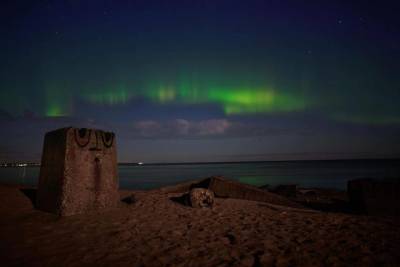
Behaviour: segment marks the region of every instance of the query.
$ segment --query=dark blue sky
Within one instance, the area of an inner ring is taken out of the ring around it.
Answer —
[[[2,1],[0,14],[2,38],[0,45],[2,53],[0,80],[0,160],[39,160],[45,131],[67,126],[91,127],[114,131],[117,136],[119,160],[153,162],[264,160],[399,157],[400,109],[398,103],[400,99],[400,33],[399,8],[394,1],[330,1],[326,3],[318,1],[198,1],[22,1]]]

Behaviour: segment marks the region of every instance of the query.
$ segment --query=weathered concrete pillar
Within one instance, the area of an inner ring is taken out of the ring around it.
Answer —
[[[69,127],[48,132],[45,137],[40,172],[37,197],[37,208],[46,211],[65,216],[82,213],[91,210],[97,210],[118,205],[119,201],[118,186],[117,160],[116,153],[116,142],[114,133],[106,132],[100,130],[81,128],[82,129]]]

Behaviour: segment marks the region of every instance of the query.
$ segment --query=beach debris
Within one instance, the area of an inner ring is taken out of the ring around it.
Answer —
[[[294,207],[298,208],[302,208],[303,206],[292,201],[284,197],[267,191],[256,187],[251,185],[241,183],[236,181],[228,180],[222,177],[214,176],[200,181],[196,183],[191,184],[191,188],[206,188],[212,191],[216,197],[228,198],[232,198],[256,201],[265,202],[280,205]]]
[[[46,133],[44,143],[38,186],[37,207],[42,210],[64,216],[82,213],[91,210],[97,210],[117,206],[119,202],[116,148],[115,133],[92,129],[67,127]]]
[[[241,183],[237,181],[229,180],[220,176],[213,176],[208,178],[191,181],[172,186],[168,186],[161,189],[160,190],[165,193],[186,193],[195,188],[204,188],[213,191],[215,197],[240,199],[263,202],[272,204],[297,208],[304,208],[304,206],[280,195],[267,191],[248,184]],[[171,199],[178,202],[177,198],[175,197]],[[180,197],[183,198],[184,194]]]
[[[214,203],[214,193],[210,190],[202,188],[195,188],[190,191],[190,202],[191,206],[195,208],[199,208],[212,207]]]
[[[347,188],[350,204],[354,211],[360,213],[371,215],[381,215],[400,216],[400,181],[395,179],[383,179],[379,180],[375,179],[365,178],[363,179],[359,179],[348,181]]]

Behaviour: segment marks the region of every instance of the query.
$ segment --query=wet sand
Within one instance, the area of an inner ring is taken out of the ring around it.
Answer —
[[[130,204],[121,201],[120,207],[100,213],[96,212],[62,218],[34,209],[32,202],[35,191],[30,189],[21,190],[14,186],[0,186],[0,230],[1,266],[197,266],[400,266],[400,220],[395,218],[383,218],[324,212],[275,205],[252,201],[217,198],[213,208],[194,209],[171,199],[178,199],[182,194],[166,190],[140,191],[120,191],[121,199],[134,194],[134,198]]]

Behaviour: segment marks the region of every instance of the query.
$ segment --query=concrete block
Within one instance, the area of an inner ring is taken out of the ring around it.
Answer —
[[[114,133],[99,130],[82,128],[74,128],[70,127],[48,132],[45,137],[40,171],[37,198],[37,208],[42,210],[64,216],[82,213],[92,210],[100,210],[106,208],[117,206],[119,202],[116,146],[116,142]]]

